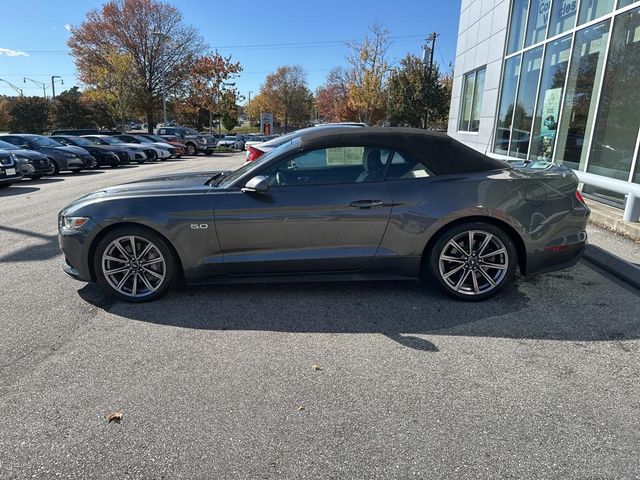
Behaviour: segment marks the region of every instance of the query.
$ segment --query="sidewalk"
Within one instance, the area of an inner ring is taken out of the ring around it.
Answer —
[[[640,222],[625,222],[623,219],[623,211],[621,210],[590,199],[584,199],[591,210],[590,223],[602,227],[607,231],[614,233],[618,236],[623,236],[640,243]],[[636,250],[636,263],[638,263],[638,253]]]
[[[640,243],[594,224],[590,223],[587,227],[588,240],[590,245],[594,245],[610,253],[615,255],[628,262],[640,267]]]

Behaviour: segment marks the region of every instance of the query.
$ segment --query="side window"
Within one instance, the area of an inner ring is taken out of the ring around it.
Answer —
[[[166,129],[160,129],[158,132],[159,135],[164,135],[168,134]]]
[[[387,173],[386,180],[393,180],[408,179],[423,178],[432,176],[431,172],[420,162],[402,151],[396,151],[393,156],[392,160]]]
[[[261,174],[268,176],[271,186],[312,185],[358,183],[382,181],[390,155],[391,149],[373,147],[352,146],[348,147],[334,147],[304,152],[289,158],[267,168]]]

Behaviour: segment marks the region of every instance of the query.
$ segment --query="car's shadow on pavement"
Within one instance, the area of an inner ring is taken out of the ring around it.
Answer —
[[[379,333],[411,349],[436,352],[438,347],[422,335],[432,337],[442,335],[573,341],[601,341],[640,338],[640,322],[631,315],[607,315],[608,304],[606,298],[598,297],[599,285],[580,285],[580,277],[573,280],[591,301],[580,306],[582,313],[576,314],[576,299],[568,299],[563,288],[549,288],[550,284],[566,284],[566,278],[547,276],[545,281],[521,279],[514,285],[506,287],[497,297],[484,302],[472,303],[455,301],[443,295],[435,287],[419,286],[411,282],[305,283],[242,285],[181,288],[153,303],[133,304],[110,300],[96,285],[87,285],[78,292],[87,301],[114,314],[137,321],[193,329],[271,331],[300,333]]]
[[[32,193],[41,189],[34,187],[26,186],[22,186],[22,184],[15,184],[5,188],[0,189],[0,197],[7,197],[26,194]]]

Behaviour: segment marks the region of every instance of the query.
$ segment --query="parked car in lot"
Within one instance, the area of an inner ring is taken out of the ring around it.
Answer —
[[[430,279],[447,294],[459,300],[486,300],[512,281],[517,269],[527,275],[565,268],[577,262],[586,245],[586,224],[590,212],[579,193],[577,177],[570,169],[549,163],[547,168],[518,168],[473,150],[446,135],[404,128],[313,128],[233,172],[192,173],[153,178],[100,190],[69,205],[59,213],[59,242],[65,257],[64,271],[78,280],[99,283],[110,295],[136,303],[160,297],[179,277],[191,284],[245,281],[355,279]]]
[[[127,144],[116,138],[110,135],[97,134],[95,135],[83,135],[82,138],[85,138],[99,145],[103,145],[112,147],[116,147],[125,151],[129,154],[129,161],[141,164],[148,160],[146,152],[140,145],[134,144]]]
[[[187,151],[186,146],[182,143],[177,141],[166,139],[157,135],[147,134],[140,134],[136,136],[146,139],[151,142],[167,144],[175,150],[175,152],[172,156],[172,158],[180,158],[185,155],[186,155]]]
[[[17,146],[22,149],[35,151],[43,154],[54,164],[54,174],[64,171],[79,172],[83,170],[94,168],[96,165],[96,161],[91,154],[82,148],[73,146],[65,146],[48,137],[31,134],[12,134],[8,135],[0,135],[0,140],[10,143]]]
[[[215,151],[216,143],[214,139],[209,135],[199,133],[194,129],[183,127],[167,127],[163,126],[155,130],[155,134],[166,139],[179,141],[184,143],[187,149],[187,155],[194,156],[199,153],[203,153],[209,155]]]
[[[137,144],[144,149],[148,157],[154,159],[154,155],[156,160],[164,161],[175,155],[175,148],[165,142],[154,142],[142,136],[127,134],[121,134],[114,137],[126,143],[133,144]]]
[[[222,138],[222,139],[217,142],[217,147],[224,147],[233,149],[238,150],[243,150],[245,142],[243,136],[229,135]]]
[[[128,153],[115,147],[100,145],[86,138],[68,135],[64,136],[59,135],[57,136],[51,136],[52,139],[64,145],[81,147],[88,151],[96,160],[98,167],[107,166],[114,168],[130,163]]]
[[[22,176],[18,168],[14,154],[5,150],[0,150],[0,188],[5,188],[21,180]]]
[[[23,177],[34,179],[38,179],[46,175],[50,175],[54,173],[54,167],[50,160],[44,155],[35,151],[21,149],[14,145],[4,141],[0,141],[0,149],[8,151],[13,154],[17,163],[19,169]]]
[[[340,128],[346,128],[363,127],[365,124],[355,123],[338,123],[334,124],[325,124],[298,130],[285,135],[272,137],[264,143],[251,145],[247,148],[246,161],[251,162],[259,158],[264,154],[295,138],[299,137],[307,133],[314,132],[321,130]]]

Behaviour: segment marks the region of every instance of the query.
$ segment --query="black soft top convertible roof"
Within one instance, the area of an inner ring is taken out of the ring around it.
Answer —
[[[491,158],[467,146],[445,134],[410,128],[332,128],[306,132],[301,137],[301,150],[311,150],[329,147],[368,146],[387,148],[394,148],[405,152],[416,159],[422,161],[435,175],[462,174],[500,169],[511,168],[509,164],[503,161]]]

